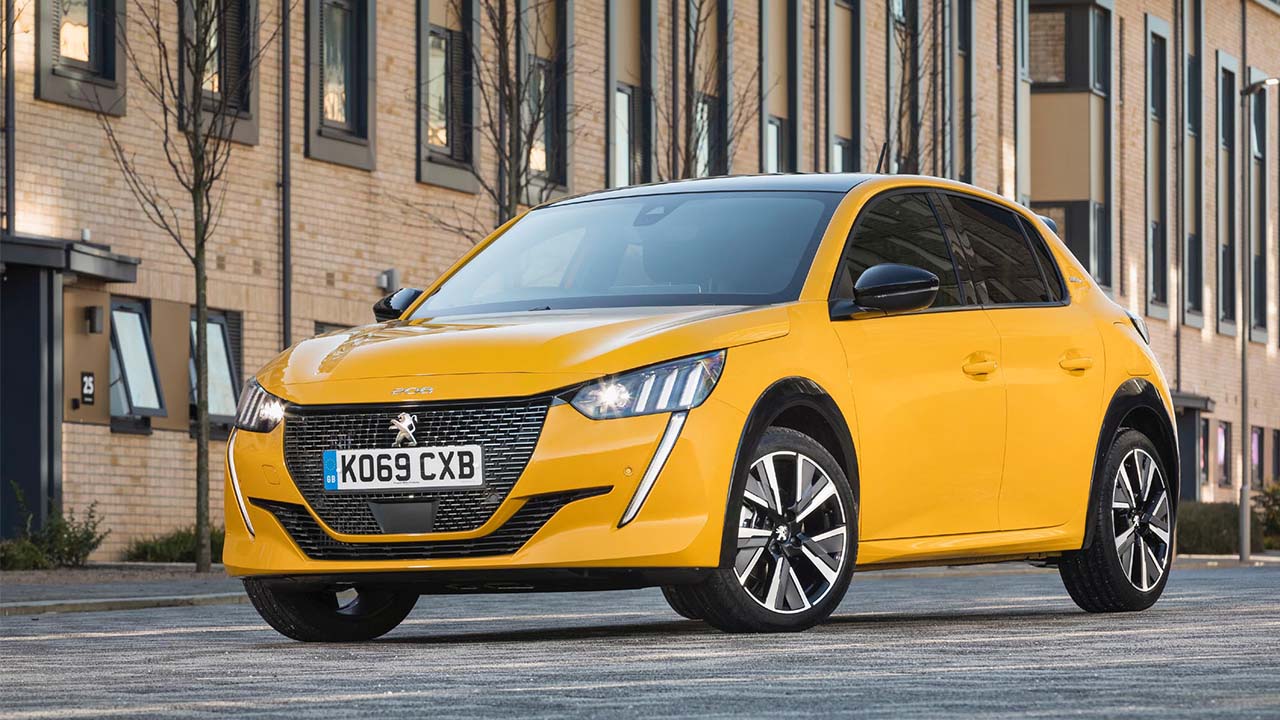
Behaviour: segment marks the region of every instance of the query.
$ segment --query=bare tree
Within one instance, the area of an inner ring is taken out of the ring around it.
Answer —
[[[154,131],[139,148],[130,146],[134,139],[117,131],[123,119],[114,117],[92,96],[97,108],[97,117],[123,180],[148,220],[170,237],[192,264],[195,284],[197,465],[196,470],[196,570],[207,573],[211,564],[209,512],[209,458],[207,253],[223,211],[227,181],[226,172],[237,145],[232,140],[242,102],[265,51],[287,24],[288,9],[265,37],[260,36],[261,20],[250,12],[236,28],[228,19],[225,3],[237,0],[133,0],[127,14],[128,24],[118,32],[133,86],[141,88],[145,100],[130,108],[146,120]],[[154,174],[146,160],[158,152],[163,156],[162,171]],[[250,2],[241,7],[257,9],[258,3]]]
[[[758,67],[743,81],[724,83],[727,40],[720,35],[733,25],[733,15],[722,0],[687,0],[683,17],[685,53],[675,86],[669,80],[654,89],[655,124],[658,130],[654,145],[659,157],[668,161],[655,163],[655,175],[657,180],[671,180],[728,172],[742,136],[759,118],[759,99],[754,91],[759,79]],[[719,117],[726,104],[729,109],[728,117]]]
[[[567,83],[571,81],[573,51],[566,39],[557,0],[529,0],[523,5],[515,0],[450,0],[449,12],[463,24],[467,75],[476,121],[473,134],[470,113],[454,131],[475,139],[467,168],[480,190],[470,206],[455,203],[404,201],[406,215],[477,241],[495,227],[518,215],[521,208],[546,201],[567,182],[566,148],[570,129],[581,108],[567,101]],[[425,77],[422,83],[447,83],[446,77]],[[443,110],[432,108],[429,101],[423,112],[443,116]]]

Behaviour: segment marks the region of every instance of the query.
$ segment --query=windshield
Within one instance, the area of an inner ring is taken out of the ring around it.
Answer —
[[[414,313],[415,318],[486,312],[666,305],[760,305],[797,300],[818,244],[842,193],[774,192],[683,193],[589,201],[534,210],[480,252],[437,289]]]

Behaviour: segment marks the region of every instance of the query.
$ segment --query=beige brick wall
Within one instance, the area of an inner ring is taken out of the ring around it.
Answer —
[[[469,238],[443,230],[439,216],[456,221],[465,214],[493,217],[482,198],[415,181],[415,11],[412,2],[382,2],[377,4],[377,159],[371,173],[305,157],[305,17],[300,4],[288,29],[293,51],[290,74],[292,187],[293,315],[289,320],[294,340],[311,335],[315,321],[355,324],[371,320],[370,305],[383,293],[374,285],[379,271],[396,267],[407,285],[425,285],[472,245]],[[143,259],[137,284],[111,287],[120,294],[189,303],[193,301],[191,268],[176,245],[147,221],[127,192],[92,113],[34,99],[34,12],[29,4],[15,34],[17,101],[17,230],[26,233],[76,239],[88,227],[94,241]],[[259,144],[237,147],[228,177],[226,210],[211,249],[210,306],[243,312],[245,371],[259,367],[280,350],[279,51],[268,50],[259,72]],[[149,436],[113,434],[104,426],[68,424],[64,427],[64,490],[67,507],[82,509],[96,500],[113,533],[98,557],[115,558],[130,538],[192,523],[194,444],[184,432],[158,431]],[[1144,12],[1175,22],[1174,1],[1116,0],[1113,33],[1119,39],[1112,71],[1117,95],[1112,168],[1116,194],[1117,302],[1140,311],[1143,294],[1143,154]],[[974,2],[975,184],[1011,196],[1017,150],[1014,137],[1015,26],[1013,1]],[[579,0],[574,3],[572,154],[569,163],[570,192],[586,192],[605,184],[605,3]],[[1217,334],[1211,321],[1204,330],[1181,328],[1181,387],[1216,400],[1211,419],[1233,422],[1235,473],[1239,472],[1239,341]],[[815,141],[821,166],[826,164],[825,98],[812,95],[814,73],[825,73],[826,2],[801,3],[798,167],[812,171]],[[1270,279],[1268,344],[1250,344],[1252,424],[1280,429],[1276,245],[1280,221],[1275,146],[1270,149]],[[1205,244],[1212,249],[1214,221],[1215,49],[1240,57],[1240,3],[1215,0],[1206,3],[1204,71],[1205,125]],[[865,96],[862,161],[873,169],[886,134],[886,4],[865,0]],[[733,2],[734,97],[758,109],[759,0]],[[131,82],[128,113],[115,125],[161,188],[178,197],[146,113],[146,96]],[[1249,63],[1280,74],[1280,15],[1248,1]],[[669,99],[671,3],[656,2],[659,97]],[[731,169],[738,173],[759,172],[759,123],[751,121],[737,140]],[[1176,320],[1152,322],[1153,344],[1172,381],[1175,373]],[[213,454],[215,506],[220,508],[222,448],[217,443]],[[476,148],[478,163],[492,177],[495,160],[482,142]],[[1269,138],[1280,147],[1275,97],[1269,103]],[[260,3],[264,26],[273,27],[275,4]],[[658,166],[667,167],[666,143],[658,137]],[[1215,276],[1213,255],[1206,251],[1206,280]],[[815,23],[821,34],[819,57],[812,50]],[[1206,317],[1214,317],[1214,294],[1207,294]],[[1182,63],[1171,61],[1171,86]]]

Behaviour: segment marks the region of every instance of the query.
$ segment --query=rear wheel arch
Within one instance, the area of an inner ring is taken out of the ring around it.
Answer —
[[[769,427],[783,427],[795,430],[812,438],[825,448],[843,469],[850,484],[856,504],[860,499],[857,459],[849,426],[834,399],[819,384],[808,378],[795,376],[778,380],[768,387],[755,402],[744,425],[736,450],[733,465],[733,476],[725,502],[726,518],[736,496],[741,492],[746,480],[746,468],[751,461],[743,456],[754,448]],[[736,539],[732,535],[733,527],[726,521],[721,544],[720,567],[732,566]]]
[[[1151,382],[1141,378],[1131,378],[1120,385],[1113,395],[1103,419],[1095,454],[1082,548],[1088,548],[1093,541],[1098,494],[1111,479],[1104,476],[1107,452],[1116,438],[1126,429],[1138,430],[1155,445],[1163,464],[1170,488],[1170,500],[1176,512],[1180,480],[1177,438],[1172,419],[1168,415],[1159,392]]]

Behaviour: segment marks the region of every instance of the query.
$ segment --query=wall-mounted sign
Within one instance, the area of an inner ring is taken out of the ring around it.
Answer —
[[[92,372],[82,372],[80,378],[80,402],[84,405],[94,405],[96,392],[95,374]]]

